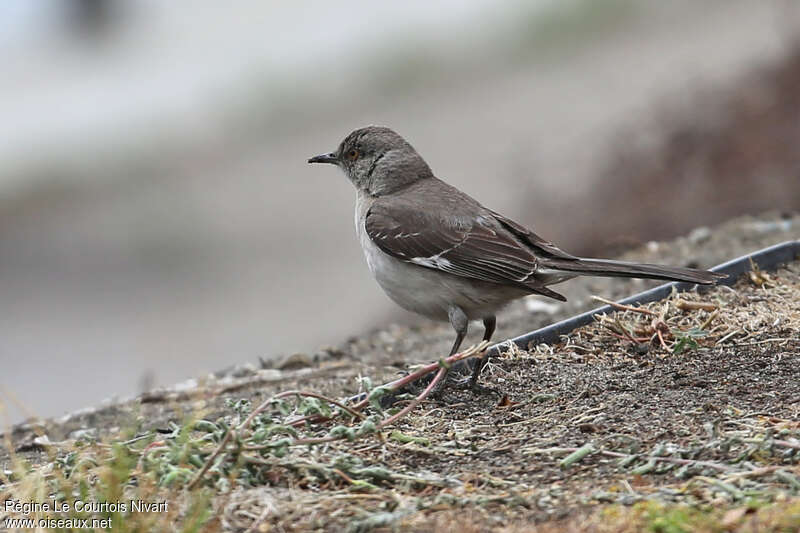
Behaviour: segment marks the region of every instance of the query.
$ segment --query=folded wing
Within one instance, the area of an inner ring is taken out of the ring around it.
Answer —
[[[432,213],[422,211],[405,202],[386,202],[376,201],[365,217],[366,232],[374,243],[384,252],[400,260],[462,277],[505,285],[515,286],[562,300],[563,296],[547,288],[534,276],[538,266],[538,260],[529,246],[499,221],[495,217],[493,212],[483,209],[460,214],[457,210]]]

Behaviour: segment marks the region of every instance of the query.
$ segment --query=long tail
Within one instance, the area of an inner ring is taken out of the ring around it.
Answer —
[[[725,274],[721,274],[708,271],[688,268],[635,263],[611,260],[582,258],[578,258],[574,260],[557,258],[548,258],[541,261],[540,266],[550,269],[584,275],[610,277],[620,277],[641,278],[688,282],[702,284],[713,284],[722,279],[729,277]]]

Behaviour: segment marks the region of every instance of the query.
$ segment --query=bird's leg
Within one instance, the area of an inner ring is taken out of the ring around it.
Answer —
[[[496,316],[491,316],[484,318],[483,323],[484,323],[485,331],[483,340],[489,342],[495,331],[496,327]]]
[[[477,390],[481,388],[477,382],[481,372],[488,359],[485,354],[476,360],[472,375],[470,379],[470,389]],[[494,334],[496,327],[496,316],[490,316],[483,319],[485,330],[483,338],[484,341],[490,341],[493,334]]]
[[[468,318],[461,308],[452,305],[448,311],[449,321],[456,333],[456,337],[448,357],[457,353],[468,331],[469,322]],[[432,396],[440,397],[448,378],[449,370],[443,377],[432,393]]]
[[[463,340],[467,334],[469,321],[466,315],[459,307],[454,306],[450,308],[448,314],[449,320],[456,333],[456,338],[450,352],[449,357],[457,353]]]

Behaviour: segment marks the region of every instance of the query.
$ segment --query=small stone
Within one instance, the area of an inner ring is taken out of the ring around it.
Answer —
[[[170,391],[175,392],[186,392],[194,390],[198,387],[198,381],[195,379],[189,379],[184,381],[183,381],[176,384],[170,388]]]
[[[639,343],[634,346],[634,352],[638,355],[644,355],[648,353],[650,348],[649,344],[643,343]]]
[[[707,226],[703,226],[693,229],[688,236],[688,240],[692,243],[697,244],[702,243],[708,240],[711,236],[711,231]]]
[[[276,367],[281,370],[293,370],[312,366],[312,360],[306,353],[295,353],[286,357],[278,363]]]
[[[779,221],[758,221],[747,224],[745,224],[745,228],[753,231],[757,233],[761,233],[786,232],[790,230],[792,225],[792,220],[781,220]]]
[[[28,438],[25,438],[22,442],[18,444],[14,451],[18,452],[39,451],[43,450],[52,445],[48,435],[44,434],[42,435],[32,435]]]
[[[378,333],[378,338],[381,343],[387,345],[392,344],[396,339],[397,338],[390,333],[391,332],[386,331],[382,331]]]
[[[254,365],[250,363],[246,363],[239,365],[235,366],[230,373],[231,376],[237,378],[249,377],[255,374],[256,370]]]
[[[97,428],[85,428],[81,429],[75,430],[69,433],[67,438],[69,439],[78,441],[81,440],[87,441],[92,440],[96,440],[97,436]]]
[[[339,348],[332,346],[324,346],[320,349],[320,353],[324,354],[325,358],[339,359],[347,355],[345,351]]]

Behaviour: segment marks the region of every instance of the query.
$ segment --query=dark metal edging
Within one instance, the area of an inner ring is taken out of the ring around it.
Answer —
[[[751,261],[761,270],[775,270],[779,265],[791,262],[800,257],[800,240],[785,242],[762,249],[716,266],[709,270],[714,272],[728,274],[728,278],[721,280],[718,284],[734,285],[741,275],[751,270]],[[525,351],[532,345],[556,343],[561,337],[577,328],[593,322],[595,314],[612,314],[616,309],[610,305],[606,305],[511,339],[493,345],[488,349],[487,356],[492,357],[499,355],[502,349],[507,348],[511,342]],[[629,297],[618,302],[624,305],[642,304],[660,300],[669,296],[674,288],[681,292],[693,288],[695,284],[684,282],[670,282]],[[714,286],[698,286],[699,292],[705,292]]]

